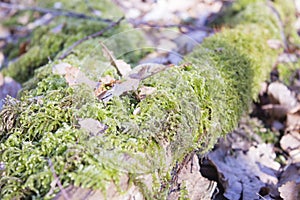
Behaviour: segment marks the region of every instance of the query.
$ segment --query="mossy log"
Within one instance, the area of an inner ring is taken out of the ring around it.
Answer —
[[[70,87],[63,76],[52,73],[52,67],[62,62],[79,68],[91,79],[97,81],[106,74],[119,78],[115,70],[102,55],[99,40],[104,40],[117,33],[131,29],[129,25],[123,24],[113,29],[100,38],[92,39],[84,42],[74,49],[74,53],[63,60],[57,59],[66,48],[75,41],[107,25],[100,22],[90,22],[60,17],[48,26],[40,28],[33,33],[33,38],[28,52],[2,72],[24,83],[24,88],[17,99],[8,98],[1,113],[0,160],[2,167],[0,183],[0,199],[25,198],[36,198],[51,199],[59,192],[58,181],[66,188],[73,186],[92,189],[99,192],[98,198],[108,198],[112,190],[120,197],[132,192],[132,188],[138,188],[139,197],[147,199],[165,199],[170,193],[175,166],[183,161],[186,155],[196,150],[203,153],[212,148],[217,138],[232,130],[259,90],[259,84],[267,78],[271,68],[282,49],[272,49],[268,44],[268,40],[281,40],[281,29],[276,14],[264,1],[257,1],[250,2],[238,1],[233,5],[237,10],[230,15],[231,28],[224,28],[218,33],[208,38],[190,54],[185,57],[186,65],[171,68],[142,81],[140,86],[152,86],[157,90],[140,102],[136,97],[135,92],[113,98],[109,103],[104,103],[98,100],[91,89],[84,84]],[[145,43],[140,33],[129,31],[126,37],[110,39],[109,49],[115,52],[129,52],[125,49],[140,49]],[[79,127],[79,119],[94,119],[108,127],[102,134],[93,134]],[[104,8],[95,3],[93,7],[102,11],[105,17],[116,16],[117,9],[107,1],[103,1]],[[137,62],[145,52],[137,51],[120,56],[128,62]],[[64,27],[58,34],[52,29],[63,23]],[[81,0],[76,5],[72,2],[81,13]],[[138,107],[139,113],[133,113]],[[48,56],[53,60],[48,63]],[[106,11],[112,7],[111,12]]]

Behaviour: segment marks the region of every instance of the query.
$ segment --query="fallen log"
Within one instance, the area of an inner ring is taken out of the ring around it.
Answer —
[[[89,79],[96,82],[106,75],[123,82],[122,79],[101,53],[102,48],[99,44],[99,38],[92,38],[79,44],[70,55],[62,60],[57,59],[76,39],[68,40],[67,36],[75,26],[66,23],[66,32],[54,33],[50,27],[39,31],[44,35],[52,32],[52,40],[35,37],[40,42],[34,43],[25,55],[26,61],[21,58],[3,73],[25,82],[31,74],[33,69],[38,68],[33,77],[26,82],[18,99],[8,98],[1,112],[0,153],[1,172],[0,187],[0,198],[5,199],[17,198],[94,199],[170,199],[192,197],[188,183],[181,175],[186,172],[186,167],[199,160],[194,155],[195,151],[203,153],[209,151],[215,143],[217,138],[232,130],[258,92],[260,82],[266,79],[282,48],[271,48],[268,44],[268,40],[277,40],[282,42],[281,28],[275,13],[264,1],[255,1],[251,4],[238,1],[233,5],[240,8],[230,19],[235,22],[233,28],[224,28],[218,33],[208,38],[190,54],[185,57],[186,64],[172,67],[140,81],[138,89],[115,97],[104,103],[97,98],[92,87],[80,77],[75,77],[76,85],[67,78],[68,70],[79,69]],[[102,37],[101,40],[106,40],[110,50],[119,55],[131,49],[137,49],[143,45],[140,34],[133,30],[134,37],[129,30],[127,37]],[[41,67],[44,63],[46,53],[42,46],[46,39],[49,49],[57,39],[59,48],[55,44],[55,50],[51,51],[53,61]],[[137,98],[142,87],[156,88],[154,92],[147,95],[145,99]],[[30,53],[37,55],[40,62],[29,71],[26,67],[32,62]],[[128,54],[123,58],[133,62],[144,53],[137,50],[133,55]],[[109,36],[131,28],[126,25],[121,25],[112,30]],[[65,73],[54,73],[58,66],[67,66]],[[194,198],[207,198],[207,195]]]

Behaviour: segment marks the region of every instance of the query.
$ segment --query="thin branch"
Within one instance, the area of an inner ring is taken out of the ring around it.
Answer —
[[[139,27],[143,26],[153,28],[172,28],[177,27],[180,31],[182,28],[186,28],[192,30],[200,30],[209,32],[213,32],[213,29],[205,26],[196,26],[184,24],[166,24],[162,25],[154,24],[146,22],[139,22],[132,20],[127,20],[135,27]]]
[[[82,13],[78,13],[70,11],[59,9],[53,9],[38,7],[34,7],[22,5],[0,2],[0,7],[10,9],[22,10],[27,10],[36,11],[42,13],[49,13],[55,16],[63,16],[75,18],[85,19],[97,21],[101,21],[106,23],[110,23],[114,21],[111,20],[98,17],[89,16]]]
[[[274,14],[277,20],[277,25],[279,26],[280,30],[281,39],[283,43],[284,47],[284,51],[288,50],[288,42],[286,36],[284,32],[284,24],[282,20],[278,10],[275,8],[273,3],[269,0],[267,1],[267,5],[271,10]]]
[[[69,200],[71,200],[67,193],[63,187],[60,181],[58,176],[57,175],[53,166],[53,164],[51,160],[52,159],[48,159],[48,164],[52,173],[54,178],[55,178],[56,181],[57,179],[57,184],[61,191],[64,198],[64,199]]]
[[[71,52],[73,49],[74,48],[83,42],[90,39],[98,37],[102,35],[107,31],[118,25],[121,21],[125,19],[124,15],[123,17],[122,17],[117,21],[112,23],[108,26],[98,32],[94,33],[83,38],[77,41],[70,46],[59,58],[59,59],[63,59],[67,57]]]

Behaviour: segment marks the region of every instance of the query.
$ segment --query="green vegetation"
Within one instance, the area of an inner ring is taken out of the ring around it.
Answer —
[[[259,83],[265,79],[280,50],[271,49],[267,44],[266,40],[281,38],[274,15],[265,4],[257,3],[243,6],[243,11],[236,13],[231,20],[237,24],[231,29],[224,29],[219,33],[205,40],[205,42],[184,59],[191,64],[187,66],[174,67],[144,80],[141,85],[155,87],[157,91],[141,101],[136,98],[134,92],[113,99],[105,104],[96,98],[90,88],[83,84],[70,88],[63,77],[52,73],[52,67],[60,62],[56,58],[65,48],[85,34],[95,31],[95,22],[81,22],[86,24],[67,24],[61,33],[48,35],[52,26],[41,28],[35,32],[28,52],[34,51],[41,56],[27,53],[4,72],[22,81],[26,81],[34,69],[45,63],[44,59],[49,56],[55,60],[36,70],[33,78],[26,82],[19,100],[9,99],[1,113],[0,153],[0,162],[6,164],[0,180],[0,195],[1,199],[22,198],[51,199],[60,189],[56,186],[50,186],[54,179],[48,162],[49,158],[64,187],[73,184],[77,186],[100,189],[105,193],[110,182],[118,183],[121,176],[128,173],[134,183],[140,186],[142,193],[149,199],[163,199],[167,194],[169,186],[161,187],[162,182],[169,183],[171,170],[175,163],[181,161],[186,154],[197,148],[205,152],[212,148],[217,138],[233,129],[259,88]],[[96,80],[108,73],[118,78],[114,69],[103,57],[98,42],[103,38],[86,41],[74,49],[74,53],[62,61],[81,69],[91,79]],[[78,119],[91,118],[107,125],[108,129],[103,134],[92,134],[79,128]],[[123,48],[133,49],[140,44],[140,37],[135,37],[129,33],[128,38],[123,38],[122,42],[112,40],[112,51],[120,50],[117,44],[121,44]],[[147,188],[139,176],[152,174],[152,188]],[[128,54],[128,59],[134,63],[143,53]],[[130,29],[126,24],[108,33],[106,37],[124,29]],[[132,114],[136,108],[140,108],[140,114]],[[76,31],[74,37],[68,35]],[[23,72],[27,77],[21,78]],[[50,189],[55,190],[49,193]]]

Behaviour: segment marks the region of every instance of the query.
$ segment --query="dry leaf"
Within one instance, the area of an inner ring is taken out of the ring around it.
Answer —
[[[72,67],[69,63],[65,63],[64,62],[57,64],[52,67],[52,73],[60,75],[64,75],[68,72],[67,71],[66,69]]]
[[[112,77],[108,75],[105,75],[107,76],[101,78],[100,81],[97,86],[95,92],[95,96],[99,98],[100,99],[102,99],[105,95],[107,91],[107,88],[105,87],[112,87],[117,83],[119,82]]]
[[[106,75],[106,76],[101,78],[100,81],[100,82],[106,86],[112,86],[118,81],[112,77],[108,75]]]
[[[300,130],[300,105],[298,105],[294,108],[287,114],[286,125],[287,128],[285,129],[288,131]]]
[[[70,66],[72,67],[66,67],[65,70],[66,71],[65,78],[69,86],[74,86],[80,84],[84,84],[88,85],[91,89],[95,89],[97,85],[97,82],[91,80],[82,72],[78,69],[78,68]]]
[[[281,148],[289,154],[291,158],[293,163],[295,163],[300,162],[300,136],[299,132],[293,131],[285,135],[281,138],[280,143]]]
[[[89,132],[92,136],[96,136],[100,135],[106,131],[108,127],[104,124],[103,124],[97,120],[90,118],[86,118],[88,119],[79,119],[78,123],[79,123],[81,129],[83,129]]]
[[[113,53],[103,44],[105,43],[100,42],[101,46],[102,46],[103,54],[109,59],[111,63],[116,69],[119,75],[122,77],[129,73],[131,70],[131,66],[124,61],[122,60],[118,60],[114,58]]]
[[[295,97],[291,92],[284,84],[278,82],[274,82],[270,84],[268,88],[268,94],[271,98],[272,101],[273,99],[273,103],[278,103],[281,105],[286,106],[287,109],[292,109],[297,103],[297,101]]]
[[[78,68],[74,67],[70,66],[72,67],[68,67],[64,70],[66,70],[65,78],[67,82],[70,85],[68,86],[73,86],[77,84],[78,84],[77,77],[78,79],[78,75],[80,71]]]
[[[145,79],[149,77],[166,69],[170,68],[170,66],[167,66],[159,64],[151,63],[146,63],[148,64],[143,64],[139,65],[132,70],[130,72],[127,76],[123,77],[126,79],[123,82],[114,84],[114,85],[111,89],[106,91],[106,90],[98,92],[96,90],[97,97],[101,100],[105,102],[107,102],[115,96],[119,96],[131,91],[135,91],[137,90],[141,80]]]
[[[152,94],[156,91],[156,88],[153,87],[143,86],[140,88],[139,89],[138,98],[141,100],[145,99],[146,97]]]
[[[245,199],[257,199],[261,188],[269,186],[266,184],[277,184],[278,180],[275,172],[279,170],[280,164],[274,161],[276,156],[271,145],[264,144],[260,144],[256,147],[251,147],[247,153],[243,153],[242,151],[235,151],[230,153],[230,148],[220,144],[220,147],[214,151],[209,153],[208,156],[209,159],[213,164],[216,168],[219,174],[219,178],[225,190],[224,196],[231,200],[237,200],[241,199],[241,195]]]
[[[299,200],[300,198],[300,183],[296,184],[294,181],[290,181],[286,183],[279,188],[280,195],[283,199],[284,200]]]
[[[21,89],[21,85],[17,82],[12,79],[13,78],[7,77],[3,77],[3,76],[0,72],[0,109],[1,111],[4,102],[3,101],[8,95],[12,97],[17,97],[17,95],[20,89]]]

